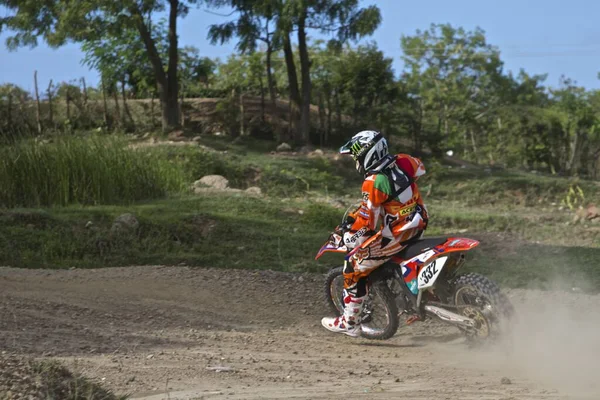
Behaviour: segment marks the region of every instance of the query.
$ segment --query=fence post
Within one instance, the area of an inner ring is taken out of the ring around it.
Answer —
[[[37,75],[37,71],[38,70],[34,71],[34,84],[36,100],[36,114],[37,130],[38,134],[42,134],[41,115],[41,109],[39,96],[38,85]]]
[[[51,127],[55,126],[54,125],[53,120],[53,97],[52,88],[53,82],[51,78],[47,90],[47,94],[49,106],[49,122]]]
[[[101,79],[102,101],[103,99],[103,113],[104,123],[107,128],[110,129],[109,122],[108,108],[107,107],[106,92],[105,88],[104,81],[105,80]]]
[[[81,78],[81,79],[83,95],[83,118],[86,119],[89,117],[91,121],[92,117],[89,115],[88,104],[88,100],[87,87],[86,82],[84,77]]]
[[[81,80],[83,89],[84,107],[87,107],[88,103],[88,96],[86,82],[85,77],[82,77]]]
[[[71,123],[70,102],[71,101],[70,94],[70,88],[68,84],[66,84],[66,112],[67,120]]]
[[[244,95],[242,91],[240,93],[239,100],[240,106],[239,104],[240,112],[240,136],[244,136],[245,132],[244,115],[244,105],[243,103],[244,99]]]
[[[12,124],[12,89],[9,89],[8,96],[8,118],[7,118],[9,128]]]

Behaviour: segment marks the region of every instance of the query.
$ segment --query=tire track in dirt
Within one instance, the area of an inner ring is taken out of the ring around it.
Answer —
[[[149,266],[143,267],[58,271],[0,268],[0,351],[59,359],[68,367],[100,381],[120,393],[131,393],[134,398],[161,399],[224,399],[307,398],[339,399],[357,395],[363,398],[408,397],[418,399],[528,399],[600,398],[600,391],[589,378],[590,356],[596,349],[598,326],[589,313],[600,305],[598,296],[567,294],[568,302],[557,316],[584,303],[588,318],[565,321],[582,327],[570,332],[592,342],[588,347],[567,346],[568,354],[553,349],[564,337],[548,333],[556,331],[554,314],[535,310],[557,296],[552,293],[513,290],[508,294],[524,316],[510,338],[511,344],[487,349],[469,349],[456,330],[432,321],[402,328],[393,339],[383,342],[372,342],[331,335],[320,327],[319,319],[327,312],[320,299],[323,275],[254,271]],[[547,367],[553,363],[587,368],[581,371]],[[556,373],[576,383],[577,389],[556,380]],[[535,372],[537,359],[547,366]],[[502,377],[508,377],[512,384],[502,384]],[[525,322],[530,318],[538,330]]]

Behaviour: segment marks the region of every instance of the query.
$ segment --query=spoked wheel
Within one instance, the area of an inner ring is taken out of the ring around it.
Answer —
[[[390,339],[397,331],[399,324],[398,309],[393,295],[390,290],[384,282],[375,282],[370,289],[361,319],[362,337],[369,339],[380,340]],[[332,313],[339,316],[343,311],[344,307],[343,300],[343,290],[344,284],[343,271],[343,267],[338,267],[329,271],[325,281],[325,302]]]
[[[497,284],[486,277],[475,273],[469,273],[458,277],[454,282],[454,291],[453,298],[454,304],[458,306],[461,313],[475,321],[475,326],[465,331],[467,337],[476,341],[480,341],[499,336],[513,313],[513,307],[509,300],[500,290]]]

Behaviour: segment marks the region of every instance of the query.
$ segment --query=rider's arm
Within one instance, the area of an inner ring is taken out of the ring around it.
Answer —
[[[375,187],[375,183],[376,175],[371,175],[363,182],[362,189],[362,199],[361,206],[354,215],[355,220],[349,232],[344,235],[344,241],[347,246],[351,248],[359,245],[376,231],[379,220],[382,214],[382,204],[387,200],[388,196],[384,193]]]

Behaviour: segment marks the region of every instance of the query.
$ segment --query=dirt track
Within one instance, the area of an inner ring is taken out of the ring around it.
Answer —
[[[97,379],[118,392],[132,394],[133,398],[174,399],[355,398],[470,399],[527,399],[600,398],[600,385],[597,361],[600,357],[600,298],[596,296],[519,291],[508,293],[520,314],[520,320],[508,342],[491,349],[469,349],[455,330],[432,321],[403,328],[391,341],[372,342],[327,334],[320,326],[319,319],[327,313],[320,301],[321,275],[304,275],[254,271],[191,269],[180,267],[133,267],[93,270],[49,271],[0,268],[0,351],[60,359],[68,367]]]

